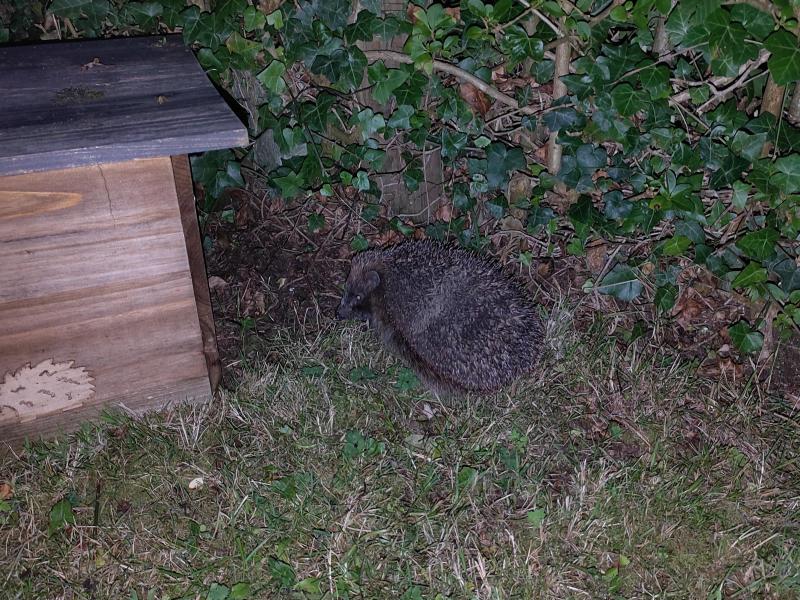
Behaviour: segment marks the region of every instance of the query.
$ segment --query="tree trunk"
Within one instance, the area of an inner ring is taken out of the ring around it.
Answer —
[[[788,113],[789,120],[795,125],[800,125],[800,80],[795,85]]]

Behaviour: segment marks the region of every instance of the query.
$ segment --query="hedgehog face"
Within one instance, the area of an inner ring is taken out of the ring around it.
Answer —
[[[345,291],[337,311],[337,319],[352,319],[368,321],[372,313],[371,306],[371,296],[380,284],[380,276],[375,270],[364,272],[355,271],[351,273],[345,287]]]

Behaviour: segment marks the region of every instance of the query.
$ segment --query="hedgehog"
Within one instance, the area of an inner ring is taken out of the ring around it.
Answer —
[[[385,248],[366,251],[354,256],[337,314],[338,318],[366,321],[386,346],[410,365],[424,383],[436,393],[447,395],[471,393],[484,394],[496,391],[533,369],[541,354],[543,329],[537,308],[518,283],[505,275],[497,263],[458,246],[429,240],[404,242]]]

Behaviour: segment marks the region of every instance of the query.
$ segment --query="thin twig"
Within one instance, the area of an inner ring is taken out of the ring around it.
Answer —
[[[537,9],[532,7],[530,3],[526,0],[518,0],[519,3],[534,14],[556,33],[557,37],[564,37],[564,35],[560,28],[554,23],[545,15]]]

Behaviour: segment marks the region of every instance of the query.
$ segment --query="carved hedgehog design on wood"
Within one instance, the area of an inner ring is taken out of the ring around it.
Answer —
[[[485,393],[496,391],[533,368],[540,355],[542,344],[542,325],[535,306],[522,289],[502,272],[496,263],[457,246],[425,240],[405,242],[391,247],[366,251],[353,258],[343,297],[337,312],[338,318],[365,320],[387,346],[409,364],[429,387],[438,392],[447,394],[471,392]]]

